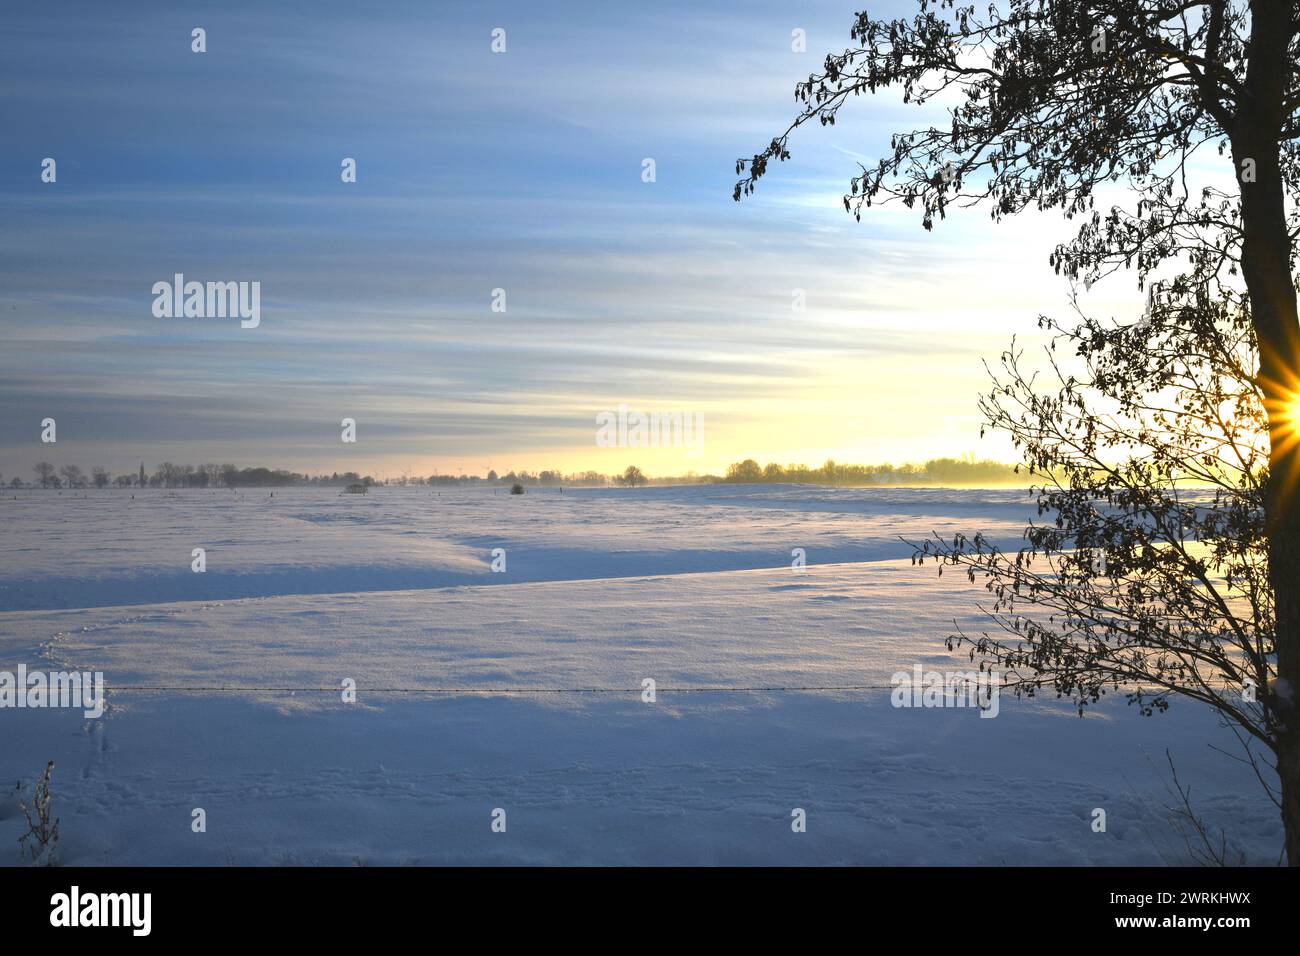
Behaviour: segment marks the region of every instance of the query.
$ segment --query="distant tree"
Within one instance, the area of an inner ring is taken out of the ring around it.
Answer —
[[[53,484],[57,484],[56,471],[55,466],[48,462],[38,462],[33,468],[37,475],[38,480],[43,488],[49,487]]]
[[[120,488],[128,488],[132,486],[135,480],[134,476],[130,474],[126,474],[122,475],[118,475],[113,481],[114,486]]]
[[[521,495],[525,493],[525,489],[523,485],[517,482],[511,485],[510,493],[513,495]]]
[[[163,462],[157,466],[154,473],[151,477],[151,485],[155,485],[169,488],[174,486],[179,478],[180,470],[176,465],[170,462]]]
[[[79,466],[71,464],[69,465],[61,466],[59,470],[65,481],[66,485],[70,488],[82,487],[86,482],[84,474]]]
[[[92,480],[96,488],[104,489],[109,485],[111,478],[109,471],[105,468],[101,466],[96,466],[92,468]]]
[[[634,465],[629,465],[622,474],[617,479],[618,483],[630,487],[635,487],[644,485],[648,483],[648,479],[639,467]]]
[[[489,470],[487,476],[487,480],[495,483],[498,479],[497,471],[493,470]]]
[[[763,470],[763,480],[767,482],[779,483],[785,481],[785,474],[784,470],[780,464],[774,462],[768,464]]]
[[[15,476],[10,483],[10,487],[16,489],[22,487],[22,483],[21,479]]]
[[[763,473],[759,464],[754,459],[747,459],[742,462],[730,464],[727,470],[726,481],[732,483],[756,483],[762,481]]]

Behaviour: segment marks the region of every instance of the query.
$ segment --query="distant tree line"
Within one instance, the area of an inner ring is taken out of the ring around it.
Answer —
[[[240,468],[236,465],[208,463],[199,465],[162,463],[148,474],[142,464],[137,472],[113,476],[107,468],[96,466],[87,474],[77,465],[55,466],[47,462],[39,462],[32,468],[36,478],[28,484],[15,476],[9,482],[9,486],[15,488],[28,486],[59,489],[104,488],[204,488],[271,487],[301,485],[345,485],[358,482],[368,485],[376,484],[374,478],[351,472],[309,476],[281,469],[270,469],[263,467]]]
[[[784,483],[853,486],[874,485],[905,486],[969,486],[1022,485],[1026,483],[1014,466],[992,461],[979,461],[972,457],[956,458],[934,458],[920,465],[906,464],[896,466],[888,464],[874,465],[838,464],[831,459],[817,469],[801,464],[781,465],[775,462],[762,466],[753,459],[731,464],[724,480],[729,483]]]
[[[1012,465],[966,458],[934,458],[920,465],[842,465],[830,460],[820,467],[772,463],[762,466],[752,458],[729,465],[724,476],[710,474],[649,477],[636,464],[613,476],[591,470],[576,472],[511,470],[501,475],[491,469],[486,476],[439,474],[378,479],[353,472],[307,475],[285,470],[210,463],[195,465],[163,462],[147,473],[142,462],[137,472],[115,475],[100,465],[86,473],[77,465],[56,466],[44,461],[33,466],[34,480],[26,482],[16,475],[8,483],[11,488],[35,487],[59,489],[114,488],[217,488],[362,485],[459,487],[468,486],[587,487],[735,483],[784,483],[853,486],[877,485],[884,486],[991,486],[1023,483]]]

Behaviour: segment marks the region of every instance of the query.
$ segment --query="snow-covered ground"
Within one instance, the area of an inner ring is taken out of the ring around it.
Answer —
[[[103,671],[110,707],[98,721],[70,709],[0,709],[0,864],[16,863],[21,815],[9,790],[55,760],[53,787],[64,864],[258,864],[299,863],[1182,864],[1189,859],[1169,814],[1168,748],[1201,814],[1258,864],[1276,861],[1281,825],[1249,768],[1216,751],[1237,746],[1210,714],[1183,702],[1150,719],[1112,698],[1082,720],[1059,702],[1002,697],[993,720],[972,709],[893,708],[888,687],[895,671],[970,669],[943,648],[954,622],[978,631],[980,586],[910,563],[904,538],[978,531],[1013,545],[1034,508],[1022,492],[712,487],[532,491],[521,497],[484,490],[377,489],[364,498],[328,490],[15,492],[0,500],[0,669]],[[191,571],[193,548],[206,549],[206,572]],[[206,811],[207,832],[191,832],[193,809]],[[806,550],[806,572],[790,567],[794,548]],[[806,833],[791,830],[794,809],[806,811]],[[494,548],[505,549],[505,572],[491,570]],[[1093,832],[1094,809],[1106,810],[1106,832]],[[356,703],[343,701],[343,681],[355,681]],[[656,701],[643,701],[644,680],[656,681]],[[505,811],[505,833],[491,829],[496,808]]]

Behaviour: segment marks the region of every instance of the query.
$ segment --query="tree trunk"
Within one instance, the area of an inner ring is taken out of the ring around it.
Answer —
[[[1300,681],[1300,509],[1296,503],[1300,466],[1300,433],[1296,416],[1300,408],[1300,329],[1278,142],[1285,122],[1286,81],[1292,72],[1287,50],[1292,34],[1292,4],[1281,0],[1259,0],[1252,4],[1252,30],[1245,98],[1240,102],[1235,129],[1230,132],[1242,203],[1242,263],[1260,355],[1259,379],[1269,420],[1270,446],[1270,476],[1264,506],[1270,581],[1275,603],[1276,684],[1262,696],[1277,730],[1277,757],[1288,863],[1300,867],[1300,726],[1295,707]]]

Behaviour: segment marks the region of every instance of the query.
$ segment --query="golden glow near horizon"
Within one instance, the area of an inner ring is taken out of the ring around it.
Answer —
[[[1018,459],[1010,442],[999,435],[979,436],[980,419],[975,400],[986,385],[982,366],[974,360],[968,374],[949,373],[952,393],[916,388],[917,373],[895,358],[868,357],[826,362],[820,379],[813,385],[788,389],[773,397],[749,401],[742,408],[723,401],[693,406],[645,399],[626,403],[631,412],[693,414],[702,420],[702,442],[698,447],[666,441],[657,447],[629,442],[599,445],[597,413],[588,411],[585,426],[575,425],[568,433],[586,431],[578,440],[538,449],[521,448],[513,453],[391,456],[375,463],[376,474],[486,474],[489,467],[502,474],[509,470],[618,473],[634,463],[651,476],[683,476],[691,474],[724,474],[728,465],[751,457],[760,463],[802,464],[816,469],[830,458],[841,464],[920,464],[931,458],[973,456],[1013,463]]]

